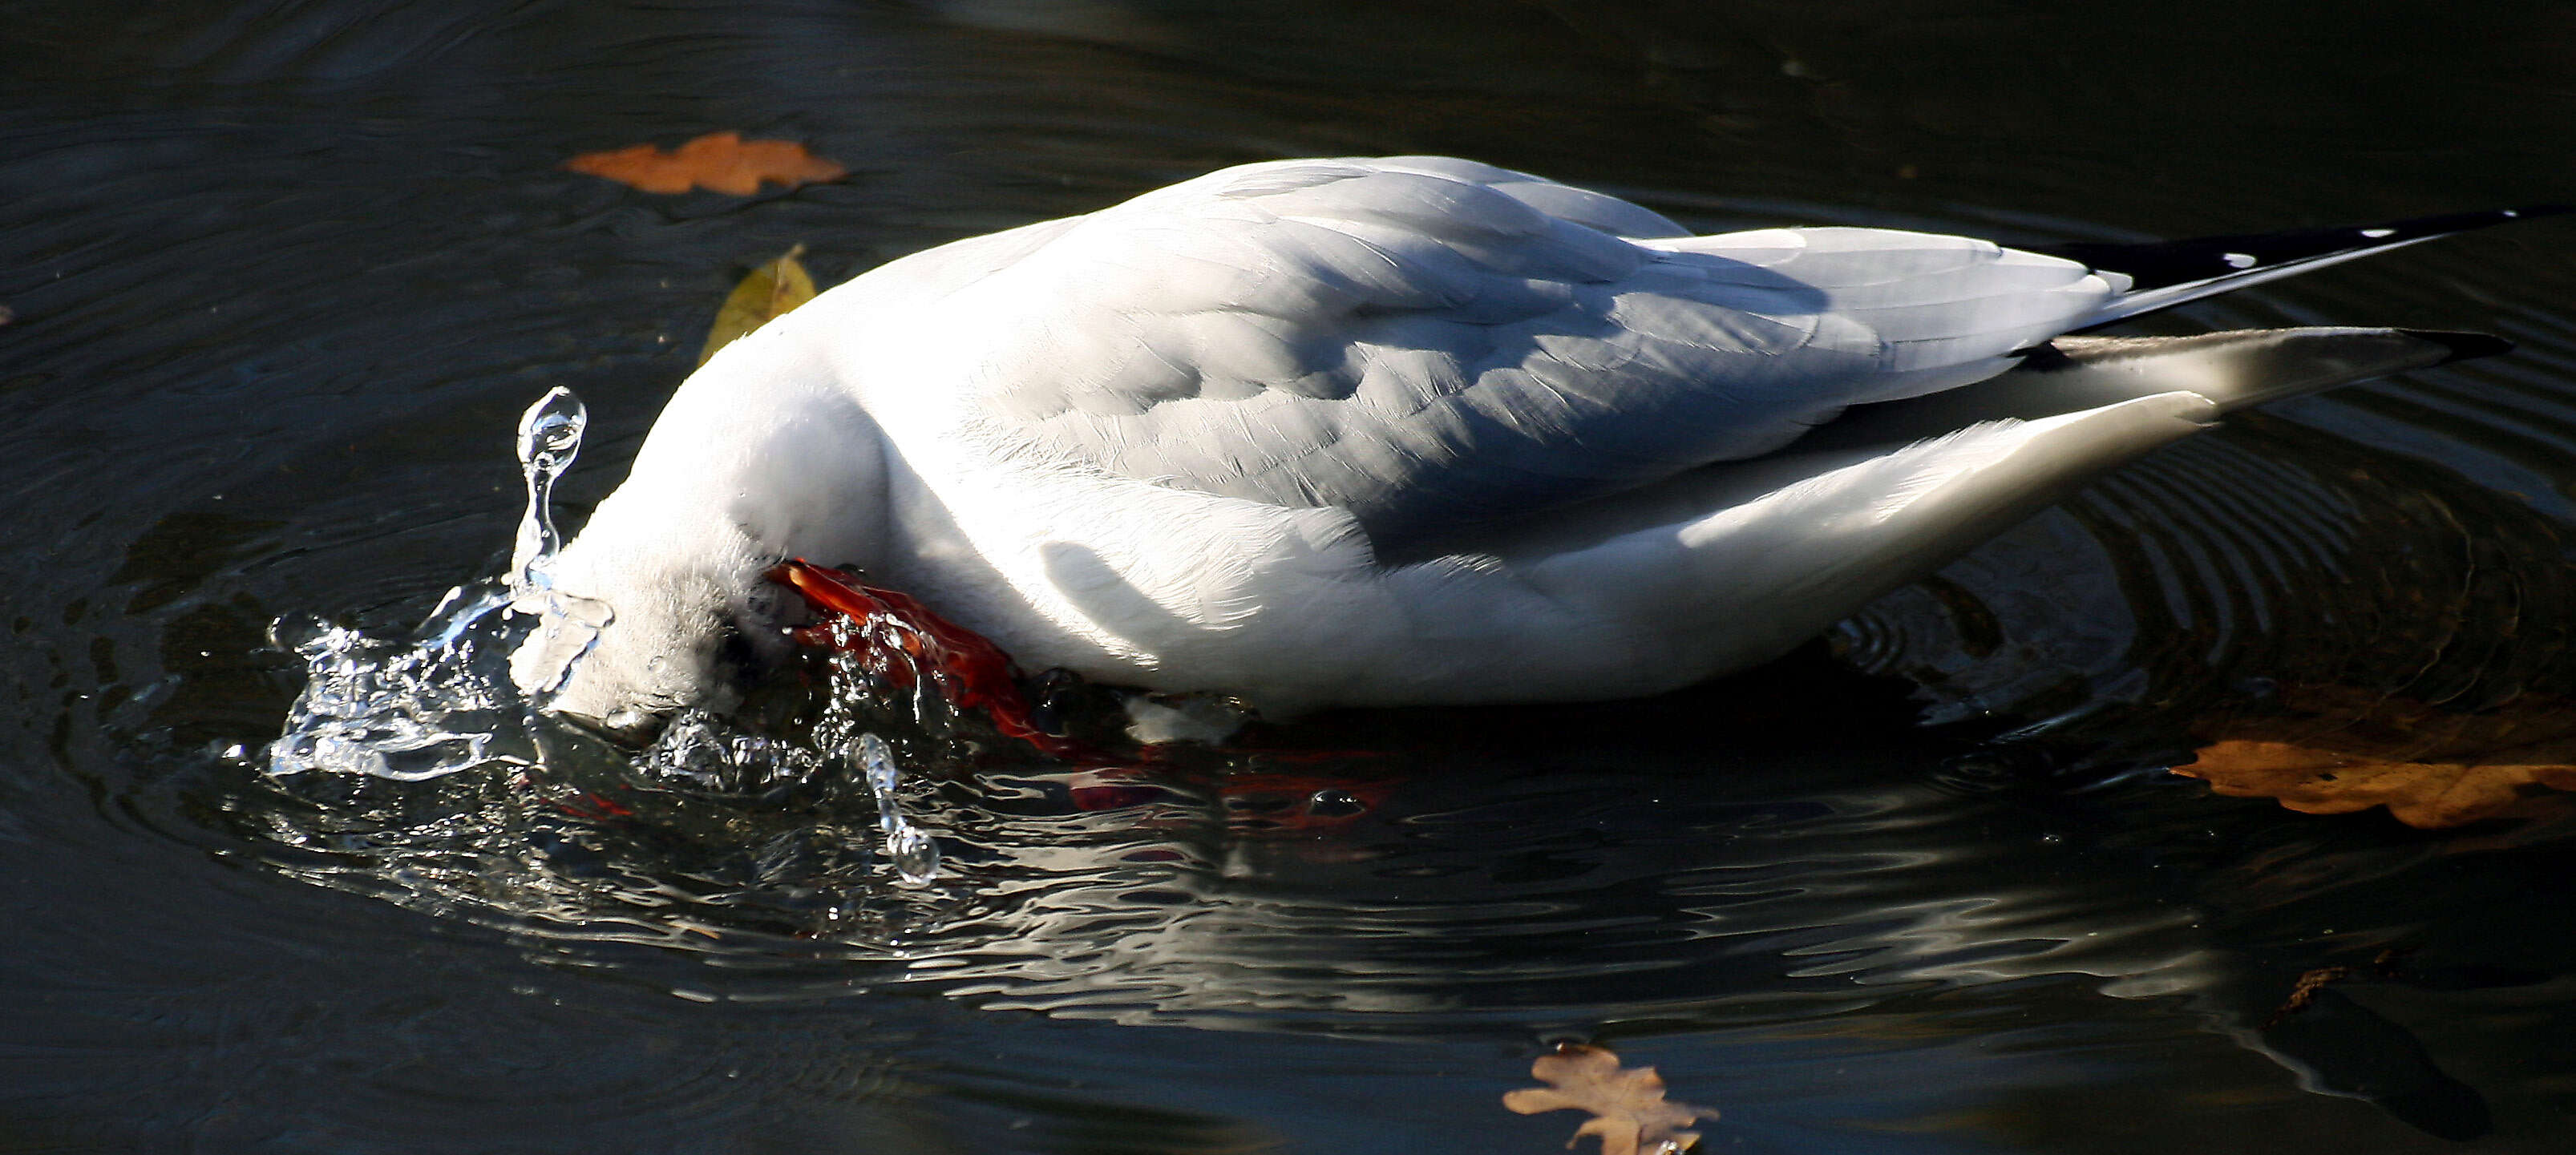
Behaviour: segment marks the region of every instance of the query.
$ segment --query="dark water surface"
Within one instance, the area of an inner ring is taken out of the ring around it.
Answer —
[[[1577,1118],[1510,1115],[1498,1102],[1554,1040],[1596,1039],[1722,1113],[1710,1149],[1777,1152],[2565,1151],[2576,1147],[2576,810],[2421,833],[2381,815],[2305,817],[2163,775],[2198,721],[2300,686],[2421,701],[2461,715],[2544,714],[2576,691],[2564,626],[2576,612],[2576,227],[2553,221],[2439,243],[2155,318],[2156,331],[2283,323],[2406,324],[2504,333],[2519,353],[2270,408],[2111,478],[1770,670],[1650,704],[1334,718],[1270,739],[1309,751],[1078,771],[1012,755],[916,760],[908,804],[949,858],[936,886],[902,888],[870,849],[865,791],[625,790],[626,815],[503,773],[417,784],[267,779],[254,768],[301,680],[269,623],[317,615],[397,636],[451,584],[494,570],[518,508],[510,424],[549,385],[589,399],[593,440],[563,492],[576,514],[613,485],[735,278],[797,242],[827,283],[936,242],[1098,206],[1227,163],[1303,154],[1453,152],[1627,193],[1699,227],[1828,222],[1943,228],[2022,242],[2228,233],[2569,198],[2576,181],[2576,7],[2564,3],[2065,7],[1993,3],[889,3],[99,3],[0,4],[0,610],[0,913],[0,1150],[1138,1152],[1556,1151]],[[572,153],[729,129],[806,141],[852,175],[789,193],[655,197],[557,168]],[[2262,1025],[2304,970],[2369,961],[2411,947],[2400,979],[2340,985],[2286,1024]]]

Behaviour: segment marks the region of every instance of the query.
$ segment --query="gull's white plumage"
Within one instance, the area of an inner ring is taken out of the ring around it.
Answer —
[[[779,610],[758,574],[784,556],[855,565],[995,640],[1026,664],[1149,689],[1227,691],[1275,713],[1327,706],[1604,698],[1655,692],[1773,657],[1891,586],[1920,575],[2094,474],[2209,424],[2227,406],[2442,360],[2450,346],[2388,330],[2305,330],[2145,343],[2059,341],[2041,372],[2024,355],[2069,331],[2124,314],[2128,277],[1962,238],[1841,227],[1694,237],[1638,206],[1501,169],[1440,158],[1277,162],[1221,171],[1100,212],[952,244],[897,261],[836,289],[721,352],[676,394],[620,487],[554,564],[558,587],[608,603],[616,618],[563,679],[553,707],[599,719],[719,697],[718,642],[735,622],[756,646],[775,646]],[[559,673],[523,652],[520,681],[542,686]]]

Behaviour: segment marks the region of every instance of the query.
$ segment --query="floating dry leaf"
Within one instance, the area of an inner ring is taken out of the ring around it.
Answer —
[[[2197,761],[2174,772],[2208,781],[2216,792],[2233,796],[2274,798],[2288,809],[2317,814],[2347,813],[2383,804],[2402,822],[2422,829],[2446,828],[2504,814],[2523,800],[2526,786],[2576,791],[2576,766],[2560,764],[2384,762],[2286,743],[2228,740],[2201,749]]]
[[[738,283],[720,308],[697,363],[703,365],[722,347],[811,300],[817,294],[813,279],[798,259],[805,249],[801,243],[777,259],[760,266]]]
[[[2285,716],[2225,720],[2213,725],[2194,763],[2173,768],[2177,773],[2206,780],[2221,795],[2273,798],[2291,810],[2321,814],[2355,812],[2384,804],[2397,819],[2420,828],[2444,828],[2506,814],[2539,789],[2576,790],[2576,704],[2531,695],[2497,711],[2449,712],[2412,700],[2330,687],[2288,687],[2282,693]]]
[[[695,187],[738,196],[756,195],[765,180],[793,186],[839,179],[847,173],[841,165],[811,153],[800,144],[783,140],[743,140],[738,132],[724,131],[697,137],[668,152],[650,143],[574,156],[563,167],[623,183],[647,192],[681,194]]]
[[[1717,1118],[1717,1112],[1666,1100],[1666,1086],[1653,1067],[1623,1069],[1616,1054],[1604,1048],[1562,1044],[1556,1050],[1533,1061],[1531,1075],[1550,1087],[1516,1089],[1505,1094],[1501,1102],[1509,1110],[1527,1115],[1562,1109],[1580,1109],[1595,1115],[1581,1126],[1566,1146],[1571,1149],[1586,1134],[1600,1138],[1602,1155],[1639,1155],[1640,1151],[1664,1155],[1689,1149],[1701,1136],[1685,1128],[1699,1120]]]

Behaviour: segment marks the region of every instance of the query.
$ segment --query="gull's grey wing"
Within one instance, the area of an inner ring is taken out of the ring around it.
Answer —
[[[1981,240],[1833,227],[1693,237],[1658,215],[1614,198],[1483,165],[1440,158],[1276,162],[1223,171],[1087,216],[958,298],[992,337],[977,356],[979,396],[991,414],[1043,450],[1167,484],[1288,505],[1347,505],[1382,543],[1641,485],[1702,464],[1769,453],[1852,404],[1919,395],[1991,376],[2109,299],[2117,288],[2074,262],[2001,249]]]

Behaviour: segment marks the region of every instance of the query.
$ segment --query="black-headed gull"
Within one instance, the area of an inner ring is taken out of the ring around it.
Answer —
[[[515,675],[557,709],[623,730],[680,706],[723,702],[731,664],[781,646],[781,596],[761,576],[783,557],[854,566],[998,642],[1029,669],[1061,667],[1112,685],[1227,693],[1274,715],[1321,707],[1603,699],[1658,692],[1765,661],[2103,472],[2249,404],[2504,347],[2492,338],[2383,329],[2300,329],[2130,340],[2063,336],[2177,302],[2512,215],[2048,256],[1955,236],[1863,228],[1783,228],[1701,237],[1624,200],[1473,162],[1405,158],[1272,161],[1219,171],[1100,211],[948,244],[867,272],[723,350],[671,399],[622,484],[551,566],[556,589],[605,602],[615,617],[568,670],[562,648],[523,648]]]

